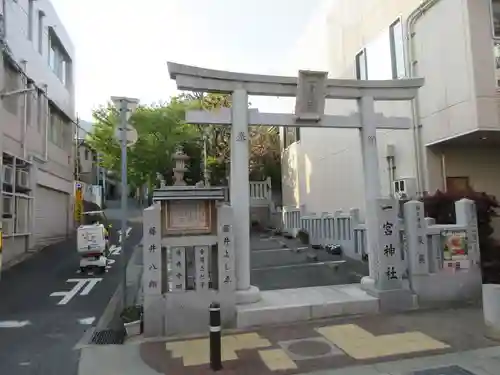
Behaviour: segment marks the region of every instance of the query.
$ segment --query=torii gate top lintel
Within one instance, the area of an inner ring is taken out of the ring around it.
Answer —
[[[170,77],[176,81],[178,89],[204,92],[231,93],[239,88],[244,88],[249,95],[292,97],[297,96],[297,88],[300,78],[294,77],[240,73],[202,68],[194,66],[168,62]],[[325,79],[325,98],[340,99],[358,99],[365,95],[371,97],[375,100],[412,100],[416,95],[418,90],[424,83],[424,78],[414,78],[412,79],[386,80],[329,79]],[[305,73],[311,75],[326,74],[325,72],[299,71],[299,76]]]

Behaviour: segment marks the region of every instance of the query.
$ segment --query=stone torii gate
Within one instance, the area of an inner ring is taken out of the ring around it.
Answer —
[[[230,195],[235,217],[234,228],[236,259],[237,299],[240,304],[256,302],[260,297],[259,289],[250,285],[249,175],[248,170],[249,147],[248,142],[248,125],[286,126],[293,127],[330,127],[359,129],[361,139],[365,196],[367,239],[370,275],[361,281],[368,292],[380,296],[385,292],[402,291],[402,279],[386,280],[382,277],[388,264],[381,254],[380,224],[378,201],[381,197],[381,188],[376,137],[376,129],[410,129],[411,119],[398,117],[386,117],[374,111],[374,100],[395,101],[412,100],[425,81],[421,78],[413,79],[372,81],[368,80],[327,79],[327,72],[299,71],[299,78],[238,73],[208,69],[168,62],[170,77],[175,80],[179,90],[232,94],[232,108],[213,111],[187,111],[186,122],[196,124],[218,124],[231,126],[231,162]],[[296,97],[295,114],[260,113],[254,109],[248,109],[248,95]],[[359,112],[346,116],[324,115],[325,102],[327,98],[338,99],[357,100]],[[401,259],[401,249],[397,249],[397,257]]]

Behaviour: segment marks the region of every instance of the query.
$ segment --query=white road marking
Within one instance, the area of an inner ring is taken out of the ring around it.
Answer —
[[[310,263],[292,264],[288,265],[272,266],[256,268],[253,268],[250,270],[255,271],[274,270],[283,269],[296,268],[307,267],[318,266],[322,266],[326,265],[326,266],[343,264],[347,261],[344,260],[340,260],[342,261],[336,261],[320,262]]]
[[[119,255],[121,252],[121,246],[111,245],[109,250],[110,254],[110,256]]]
[[[132,229],[131,227],[127,227],[125,234],[127,236],[124,238],[128,238]],[[117,242],[121,243],[122,241],[122,233],[121,229],[117,231],[117,232],[119,236],[119,241]]]
[[[90,317],[81,319],[78,320],[80,324],[85,325],[89,325],[93,324],[96,318],[94,317]]]
[[[81,296],[88,295],[95,285],[103,279],[99,278],[96,278],[94,279],[88,279],[87,285],[85,287],[81,292],[80,294]]]
[[[21,328],[31,324],[30,321],[26,321],[28,320],[24,321],[0,321],[0,328]]]
[[[107,270],[111,269],[112,265],[116,262],[114,259],[108,259],[107,262],[106,268]]]
[[[65,305],[81,291],[80,295],[88,295],[92,289],[98,282],[102,281],[102,278],[89,278],[85,279],[69,279],[65,282],[72,283],[77,283],[70,291],[64,291],[51,293],[50,296],[59,296],[63,297],[58,303],[58,305]]]

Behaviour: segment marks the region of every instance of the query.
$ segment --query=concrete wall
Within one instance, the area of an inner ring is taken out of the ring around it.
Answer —
[[[73,78],[74,58],[74,48],[64,27],[49,0],[34,0],[31,9],[29,0],[19,0],[17,1],[7,1],[4,13],[6,25],[6,40],[13,59],[24,68],[24,73],[33,81],[35,86],[46,91],[46,95],[40,95],[35,91],[26,96],[31,110],[26,129],[26,153],[22,150],[25,106],[24,95],[18,95],[18,107],[17,115],[5,110],[4,106],[0,106],[1,129],[3,135],[2,150],[20,157],[36,157],[38,170],[50,174],[55,183],[48,187],[59,190],[63,187],[65,193],[72,194],[73,168],[74,170],[72,139],[74,132],[74,126],[69,119],[74,120],[75,114],[74,82]],[[63,146],[54,144],[47,137],[50,120],[48,112],[48,100],[67,117],[66,121],[68,142]],[[59,41],[68,59],[64,81],[56,75],[49,64],[49,36],[52,32]],[[3,88],[5,82],[5,71],[1,68],[0,83]],[[32,8],[32,33],[29,32],[29,20],[27,19]],[[20,78],[20,88],[26,87],[25,78]],[[42,175],[39,180],[48,181]]]
[[[416,75],[426,79],[424,87],[420,90],[419,97],[423,144],[429,144],[479,129],[499,129],[489,10],[489,0],[440,0],[418,20],[415,26],[414,51]],[[284,179],[291,174],[298,175],[298,183],[284,187],[284,204],[304,204],[309,212],[332,211],[359,207],[363,218],[364,206],[363,197],[364,187],[359,135],[357,131],[348,129],[301,129],[301,140],[293,152],[287,151],[284,155]],[[324,40],[322,23],[327,25],[328,69],[330,77],[355,78],[355,55],[365,47],[368,58],[368,79],[392,79],[392,73],[389,26],[400,17],[404,26],[410,13],[420,4],[421,0],[336,0],[331,3],[331,8],[312,23],[318,25],[316,33],[303,33]],[[391,192],[386,154],[387,144],[395,145],[396,178],[416,177],[413,130],[378,130],[379,161],[383,195]],[[431,191],[442,187],[443,177],[441,151],[423,149],[425,189]],[[410,103],[376,102],[376,111],[386,115],[411,117]],[[356,103],[351,101],[327,100],[326,114],[348,114],[357,110]],[[470,175],[475,187],[486,186],[492,194],[500,189],[500,179],[490,175],[479,175],[477,171]],[[471,169],[470,164],[464,164],[463,170],[456,156],[452,167],[461,175]],[[481,153],[474,158],[486,162],[492,155]],[[463,159],[476,151],[465,147],[462,151]]]
[[[71,73],[69,81],[65,86],[49,67],[49,27],[53,28],[73,64],[75,60],[75,53],[73,44],[65,28],[49,0],[37,0],[33,2],[34,11],[33,22],[33,35],[30,41],[28,29],[29,0],[8,1],[5,11],[6,26],[6,41],[18,61],[22,59],[27,61],[26,73],[38,84],[47,84],[49,96],[69,117],[74,118],[75,111],[73,70],[70,66]],[[44,13],[42,24],[42,34],[39,33],[39,10]],[[40,34],[42,44],[40,51],[39,47],[39,40]]]

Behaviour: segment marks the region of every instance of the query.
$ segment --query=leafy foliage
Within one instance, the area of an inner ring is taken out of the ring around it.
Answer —
[[[169,102],[156,105],[140,106],[129,121],[136,129],[139,137],[137,143],[128,149],[128,177],[130,185],[137,187],[147,184],[153,187],[156,183],[156,177],[159,173],[168,184],[172,182],[173,154],[178,145],[182,145],[185,152],[190,158],[185,179],[188,184],[194,184],[203,179],[204,146],[207,152],[206,162],[211,184],[218,185],[225,184],[230,160],[230,144],[231,130],[230,126],[209,125],[205,126],[185,124],[185,112],[190,109],[201,109],[209,111],[231,107],[231,95],[190,93],[171,98]],[[254,126],[249,129],[250,154],[249,171],[251,179],[265,179],[268,175],[272,178],[273,186],[277,187],[281,184],[279,134],[277,127]],[[111,102],[93,112],[95,124],[88,140],[89,144],[103,155],[101,162],[102,166],[120,175],[120,142],[113,137],[119,120],[118,113]]]
[[[173,166],[172,155],[175,151],[176,146],[180,144],[187,144],[194,141],[199,137],[196,127],[184,123],[184,113],[189,104],[174,98],[169,103],[150,106],[140,106],[129,121],[138,132],[138,142],[128,149],[128,178],[131,185],[136,187],[156,180],[157,173],[161,174],[166,181],[170,181],[172,175],[171,171]],[[88,141],[91,146],[102,153],[102,163],[103,167],[121,174],[120,159],[121,154],[119,141],[115,139],[114,133],[118,123],[118,113],[110,102],[106,107],[102,107],[94,112],[95,123]]]

